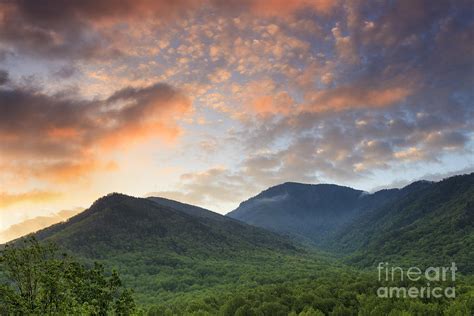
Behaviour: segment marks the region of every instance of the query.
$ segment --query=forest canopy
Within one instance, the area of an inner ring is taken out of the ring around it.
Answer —
[[[135,303],[131,291],[122,287],[122,282],[117,272],[113,271],[108,275],[102,265],[97,263],[90,267],[80,263],[65,254],[60,254],[57,247],[52,244],[40,244],[33,236],[19,241],[20,245],[6,245],[1,252],[0,260],[2,284],[0,286],[0,315],[53,315],[80,314],[103,315],[113,313],[126,316],[135,310]]]

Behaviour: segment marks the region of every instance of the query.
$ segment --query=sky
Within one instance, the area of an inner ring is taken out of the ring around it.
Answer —
[[[23,1],[0,1],[0,243],[64,219],[87,207],[96,199],[113,191],[138,196],[159,195],[226,213],[248,198],[271,186],[289,181],[309,183],[333,183],[370,191],[388,187],[398,187],[419,179],[438,180],[451,175],[474,171],[473,149],[474,13],[472,1],[447,1],[411,0],[400,1],[274,0],[120,0]]]

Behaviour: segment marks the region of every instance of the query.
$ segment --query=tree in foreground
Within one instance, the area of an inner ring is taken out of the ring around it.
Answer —
[[[65,255],[58,255],[57,248],[53,244],[42,245],[33,236],[22,241],[22,245],[7,245],[0,253],[0,301],[0,315],[34,314],[39,315],[56,315],[73,314],[104,315],[108,314],[125,315],[133,314],[136,307],[131,291],[123,288],[122,283],[117,273],[113,271],[111,275],[107,276],[102,265],[96,263],[90,268],[73,260]]]

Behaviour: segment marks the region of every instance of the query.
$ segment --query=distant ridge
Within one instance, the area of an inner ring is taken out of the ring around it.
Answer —
[[[352,219],[360,210],[357,206],[365,194],[363,191],[331,184],[305,184],[289,182],[269,188],[251,199],[241,203],[237,209],[227,214],[227,216],[243,221],[249,224],[265,228],[277,232],[291,235],[319,244],[329,234]]]
[[[455,259],[461,265],[466,273],[472,273],[474,269],[472,250],[474,246],[474,173],[450,177],[439,182],[425,181],[416,181],[400,189],[385,189],[369,194],[365,192],[345,187],[324,184],[316,185],[286,183],[272,187],[244,202],[227,216],[238,219],[250,224],[308,241],[321,248],[341,254],[350,255],[350,262],[366,266],[373,265],[379,260],[391,259],[400,262],[443,264]]]

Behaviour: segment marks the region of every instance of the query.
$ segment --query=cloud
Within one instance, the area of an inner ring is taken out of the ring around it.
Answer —
[[[179,193],[171,194],[167,197],[183,199],[191,203],[205,204],[211,201],[234,202],[234,205],[244,198],[252,195],[270,186],[289,181],[317,183],[323,179],[330,182],[345,183],[366,179],[379,170],[385,170],[403,166],[438,162],[449,152],[469,154],[468,142],[472,141],[472,112],[461,103],[438,96],[436,102],[426,100],[415,107],[412,102],[419,102],[418,98],[408,99],[406,103],[398,104],[382,111],[369,108],[357,107],[340,112],[309,112],[293,113],[278,117],[271,116],[245,121],[245,128],[239,133],[239,137],[247,147],[239,164],[233,170],[226,168],[210,169],[185,175],[177,187]]]
[[[166,84],[156,84],[147,87],[137,88],[125,88],[117,91],[107,98],[94,100],[85,100],[77,96],[65,96],[61,94],[49,95],[31,88],[0,89],[0,140],[0,150],[4,159],[13,158],[16,163],[11,168],[28,169],[32,176],[65,181],[98,169],[112,170],[115,166],[113,162],[102,161],[99,156],[107,150],[126,146],[150,137],[159,138],[169,142],[174,140],[182,132],[177,122],[185,115],[191,111],[191,102],[177,90]]]
[[[359,108],[380,108],[392,105],[401,102],[413,92],[408,86],[379,87],[372,85],[355,84],[350,86],[342,86],[332,89],[319,91],[308,94],[308,101],[310,105],[306,106],[306,110],[319,112],[326,111],[338,111]]]
[[[474,172],[474,166],[469,167],[452,171],[436,173],[429,173],[419,177],[416,179],[405,179],[397,180],[385,185],[381,186],[374,187],[370,192],[375,192],[379,190],[385,189],[396,188],[401,188],[415,181],[419,181],[423,180],[430,181],[434,181],[436,182],[453,176],[466,174],[470,174]]]
[[[75,73],[76,75],[77,70],[74,66],[70,65],[64,65],[61,67],[53,72],[53,76],[60,79],[66,79],[72,77]]]
[[[143,25],[149,22],[155,27],[161,24],[171,23],[180,18],[192,16],[203,11],[216,10],[220,15],[232,17],[237,13],[241,14],[249,12],[256,17],[287,17],[299,12],[310,10],[324,15],[330,13],[338,1],[324,0],[303,0],[295,1],[275,0],[271,1],[257,0],[234,1],[210,0],[193,1],[189,0],[127,0],[118,2],[110,0],[75,0],[63,2],[48,0],[40,4],[33,0],[9,1],[0,3],[0,37],[5,45],[18,53],[49,59],[106,60],[128,55],[132,48],[127,41],[128,37],[139,38],[143,30]]]
[[[63,195],[57,192],[43,191],[30,191],[23,193],[14,193],[0,192],[0,208],[4,208],[13,205],[23,203],[45,203],[59,199]]]
[[[255,187],[249,179],[246,179],[243,175],[233,174],[230,170],[220,167],[214,167],[201,172],[194,172],[182,174],[180,178],[180,182],[175,191],[164,191],[149,193],[146,196],[159,196],[202,206],[221,213],[224,211],[222,208],[248,197],[249,192],[255,192]]]
[[[179,148],[188,161],[206,151],[212,152],[202,169],[183,175],[171,196],[211,205],[241,198],[267,186],[286,181],[349,181],[370,177],[373,172],[404,166],[415,168],[424,163],[441,161],[445,156],[469,153],[473,135],[472,87],[474,83],[472,4],[468,1],[296,1],[233,0],[181,1],[72,1],[41,6],[35,1],[5,2],[0,5],[0,26],[1,50],[11,68],[0,74],[0,145],[2,170],[16,175],[58,181],[71,180],[101,170],[113,170],[120,167],[106,154],[147,138],[157,138],[171,142],[189,127],[188,149]],[[225,140],[226,132],[235,139],[230,147],[206,138],[209,133]],[[96,99],[77,96],[76,87],[65,92],[63,81],[80,85],[80,91]],[[195,104],[199,118],[179,120],[192,110],[190,101]],[[32,77],[46,88],[42,90],[26,84]],[[31,76],[24,73],[31,63]],[[149,85],[165,81],[170,85]],[[232,160],[222,157],[239,157]],[[47,80],[42,77],[47,70]]]
[[[108,32],[110,27],[114,28],[116,24],[127,22],[133,23],[148,17],[156,17],[164,19],[169,19],[177,14],[181,14],[198,5],[195,1],[180,0],[176,1],[160,0],[156,1],[146,0],[129,0],[117,2],[109,0],[87,1],[79,1],[75,0],[66,2],[46,1],[40,4],[33,0],[24,1],[9,1],[0,3],[0,36],[3,42],[10,45],[21,53],[49,58],[84,59],[104,59],[116,57],[124,54],[117,42],[117,38],[124,34],[116,28],[114,33]]]
[[[233,169],[223,168],[212,168],[182,175],[175,191],[158,192],[154,194],[199,205],[220,211],[229,210],[243,200],[271,186],[290,181],[310,183],[328,182],[335,183],[353,183],[354,181],[366,179],[379,170],[385,170],[417,163],[438,162],[450,150],[467,153],[466,143],[469,139],[469,129],[467,120],[456,127],[448,125],[442,126],[442,132],[434,132],[449,135],[436,137],[436,141],[428,141],[433,137],[430,128],[423,130],[416,127],[416,123],[405,121],[393,112],[391,118],[382,118],[387,113],[374,116],[371,112],[359,112],[340,115],[328,114],[322,117],[317,113],[306,113],[287,120],[271,121],[268,117],[262,125],[266,127],[261,130],[249,130],[247,136],[240,137],[248,140],[254,137],[263,137],[257,143],[253,143],[243,156],[243,160]],[[286,139],[287,145],[282,148],[281,139]],[[271,140],[276,135],[277,147]],[[452,127],[457,132],[448,132]],[[408,179],[403,183],[409,183],[412,179]]]
[[[285,91],[281,91],[273,95],[268,95],[260,96],[255,98],[250,105],[252,111],[256,113],[264,116],[274,114],[280,114],[287,115],[291,113],[292,111],[296,111],[295,107],[295,103],[291,96]]]
[[[47,216],[40,216],[26,220],[17,224],[13,225],[6,229],[0,232],[0,243],[4,243],[26,235],[30,233],[34,232],[65,220],[77,214],[84,209],[79,208],[72,210],[63,210],[54,214]]]
[[[273,96],[283,88],[273,85],[271,89],[276,93],[255,97],[251,108],[258,118],[246,116],[241,135],[249,154],[258,150],[266,152],[259,158],[279,165],[263,172],[261,168],[252,169],[260,182],[282,177],[294,175],[302,179],[326,178],[335,181],[347,181],[369,176],[373,171],[388,169],[405,164],[415,165],[421,162],[435,162],[451,152],[468,153],[473,131],[471,103],[473,95],[468,83],[473,81],[472,45],[464,45],[474,34],[466,29],[472,22],[465,13],[467,2],[443,2],[432,6],[426,1],[383,3],[364,3],[355,1],[345,4],[346,20],[334,23],[329,33],[335,38],[335,55],[338,59],[331,67],[321,70],[325,62],[315,63],[314,69],[303,76],[299,86],[304,94],[304,99],[293,91],[289,94],[299,102],[284,102],[281,108],[273,107]],[[379,17],[367,14],[373,4],[382,13]],[[295,78],[300,72],[292,70],[287,78]],[[236,173],[247,175],[243,167]],[[316,78],[319,74],[323,85],[319,85]],[[253,95],[250,89],[242,89],[248,94]],[[323,80],[323,76],[328,73],[332,75]]]
[[[9,75],[7,71],[0,69],[0,86],[6,84],[9,80]]]
[[[355,64],[359,62],[359,58],[358,54],[356,50],[358,48],[354,44],[350,36],[343,36],[340,28],[338,24],[331,30],[334,37],[336,49],[338,53],[340,58],[349,63]]]
[[[232,74],[228,71],[224,69],[218,69],[213,73],[209,75],[209,80],[213,83],[221,83],[226,81],[230,78]]]
[[[288,175],[295,174],[302,178],[313,175],[336,180],[356,179],[378,169],[387,169],[406,162],[429,161],[436,161],[450,152],[467,153],[469,143],[472,139],[472,112],[462,104],[440,98],[435,104],[428,100],[415,106],[410,102],[379,111],[365,108],[348,110],[341,112],[303,112],[276,119],[269,117],[263,121],[253,120],[246,123],[246,130],[242,132],[241,138],[247,140],[248,151],[267,150],[282,163],[281,167],[273,172],[279,174],[284,170],[289,169]],[[445,109],[421,115],[416,112],[428,113],[433,106],[435,108],[442,105]],[[307,174],[300,172],[305,169]],[[460,115],[457,110],[465,114]]]
[[[253,13],[258,15],[265,16],[286,16],[293,13],[304,10],[312,10],[320,13],[327,14],[338,4],[338,0],[300,0],[296,1],[278,0],[267,1],[265,0],[255,0],[245,1],[238,1],[239,4],[248,5]],[[227,1],[231,3],[233,1]]]

